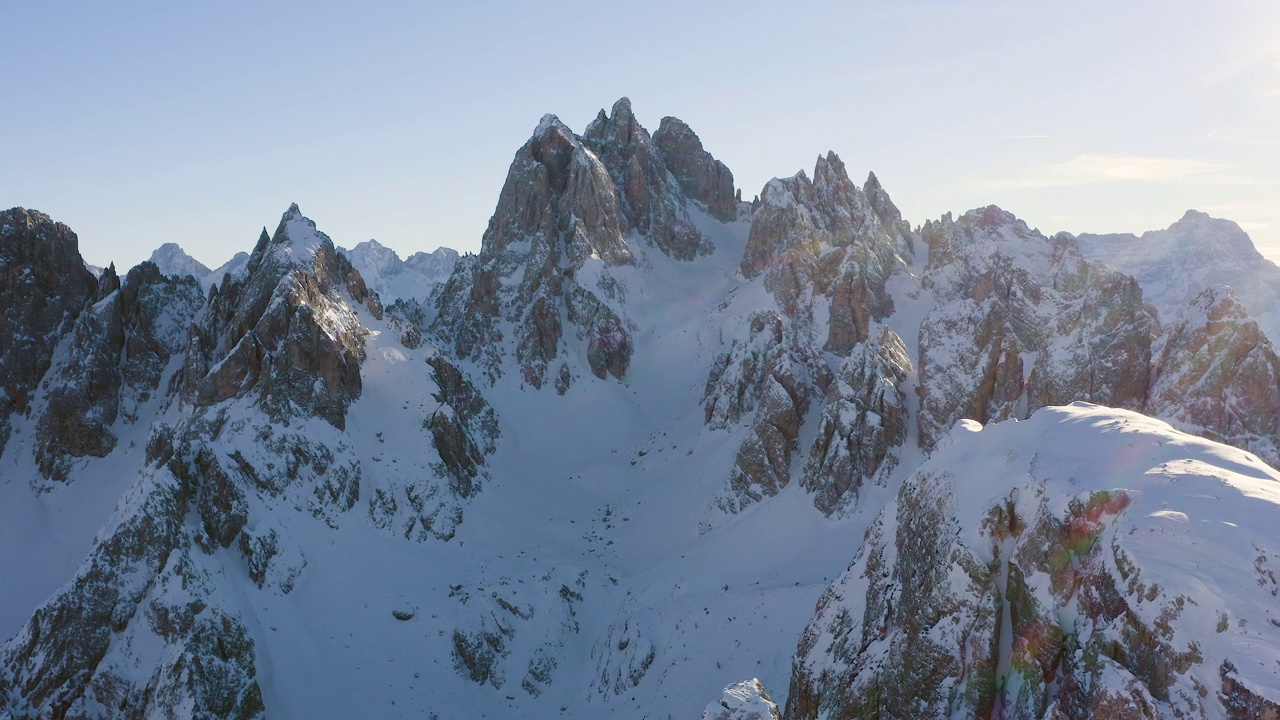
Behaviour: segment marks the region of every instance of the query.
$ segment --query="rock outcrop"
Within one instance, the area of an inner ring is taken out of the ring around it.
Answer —
[[[382,317],[382,303],[365,286],[360,275],[295,204],[284,215],[273,237],[263,232],[243,277],[229,276],[229,282],[212,290],[208,308],[194,331],[180,379],[184,391],[199,405],[208,406],[255,391],[264,410],[276,421],[286,423],[295,411],[323,418],[341,430],[347,406],[360,394],[365,331],[350,305],[360,305],[376,317]]]
[[[181,278],[189,276],[206,287],[213,282],[220,281],[221,276],[216,278],[212,277],[213,272],[208,267],[191,257],[178,244],[170,242],[162,245],[154,251],[148,261],[156,266],[162,275],[171,276]]]
[[[636,264],[637,256],[627,238],[635,237],[675,258],[687,260],[712,250],[708,239],[695,227],[689,204],[654,141],[634,117],[628,99],[618,100],[611,114],[601,113],[580,138],[553,116],[545,116],[528,142],[516,153],[478,256],[463,258],[437,295],[431,332],[460,359],[477,363],[494,382],[500,375],[503,355],[514,355],[522,382],[538,389],[551,382],[561,394],[587,371],[599,378],[623,378],[633,353],[632,328],[625,314],[625,287],[610,269]],[[706,161],[685,144],[672,145],[673,161],[688,165]]]
[[[842,160],[832,152],[817,159],[812,182],[803,171],[791,178],[771,180],[765,187],[753,214],[751,231],[740,270],[749,279],[765,273],[765,284],[786,314],[793,317],[813,313],[816,306],[828,311],[829,319],[825,349],[843,354],[867,339],[871,321],[884,319],[894,308],[884,286],[891,275],[904,268],[913,251],[912,237],[905,233],[901,217],[873,175],[866,185],[874,192],[878,211],[865,192],[850,180]]]
[[[843,505],[905,439],[906,398],[899,386],[913,368],[908,352],[894,331],[881,327],[878,338],[871,333],[894,309],[886,284],[893,274],[906,271],[915,241],[873,174],[866,183],[876,202],[850,180],[841,159],[832,153],[818,159],[813,182],[802,172],[791,178],[770,180],[753,212],[749,238],[740,270],[747,279],[760,277],[778,309],[747,314],[711,369],[703,400],[708,426],[723,429],[746,422],[752,427],[741,444],[725,491],[713,503],[731,514],[788,486],[802,425],[813,404],[826,403],[801,483],[827,515]]]
[[[78,249],[78,238],[68,227],[37,211],[16,208],[0,213],[0,455],[4,452],[11,430],[13,415],[27,413],[37,385],[51,364],[56,346],[97,291],[97,280],[86,268]]]
[[[1280,360],[1276,348],[1227,288],[1218,287],[1205,290],[1165,331],[1157,344],[1151,388],[1143,411],[1172,422],[1197,434],[1254,452],[1273,465],[1280,465]]]
[[[752,680],[731,684],[725,688],[721,699],[716,703],[709,704],[702,714],[702,720],[781,720],[781,715],[778,707],[758,678]]]
[[[426,422],[441,460],[442,473],[452,480],[454,493],[463,498],[469,497],[479,490],[478,480],[483,474],[484,456],[494,453],[500,433],[495,413],[483,397],[456,367],[440,356],[429,358],[433,378],[440,390],[434,397],[441,405]]]
[[[810,448],[800,484],[814,496],[814,504],[828,516],[856,497],[862,482],[884,468],[893,449],[902,445],[907,437],[909,420],[907,400],[903,386],[913,365],[903,341],[892,330],[885,328],[879,337],[855,347],[839,368],[827,389],[816,437]]]
[[[1216,549],[1212,564],[1187,563],[1209,523],[1257,518],[1275,506],[1254,491],[1256,481],[1275,484],[1280,476],[1258,464],[1229,482],[1210,468],[1248,466],[1248,456],[1223,457],[1220,446],[1186,436],[1167,444],[1168,426],[1136,414],[1083,405],[1073,408],[1040,410],[1027,422],[983,428],[967,420],[945,439],[872,525],[854,562],[823,596],[798,646],[786,718],[845,717],[1218,717],[1229,707],[1280,708],[1274,702],[1255,696],[1225,670],[1247,661],[1253,679],[1274,672],[1247,649],[1280,631],[1236,622],[1233,615],[1248,604],[1270,602],[1272,586],[1261,564],[1272,544],[1261,526],[1251,523],[1232,550]],[[1221,586],[1211,579],[1219,573],[1263,574],[1258,584]],[[1200,499],[1202,492],[1214,492],[1223,504],[1209,510]]]
[[[929,449],[955,421],[964,418],[987,422],[1026,417],[1037,408],[1083,400],[1116,407],[1140,408],[1149,383],[1151,346],[1160,326],[1144,303],[1137,281],[1102,265],[1086,263],[1070,236],[1046,237],[995,206],[971,211],[955,221],[948,215],[938,222],[927,222],[921,234],[931,249],[923,284],[934,293],[936,304],[920,327],[920,443]]]
[[[115,528],[99,541],[72,581],[36,611],[21,632],[0,653],[0,701],[18,717],[103,717],[103,707],[125,716],[172,716],[178,713],[239,720],[263,717],[264,707],[256,676],[254,644],[240,619],[210,605],[211,574],[197,547],[201,539],[184,520],[196,496],[218,490],[205,484],[207,465],[184,466],[182,459],[174,459],[171,467],[182,471],[178,476],[162,465],[151,468],[134,496],[118,510]]]
[[[749,424],[750,430],[740,445],[726,491],[714,501],[725,512],[734,513],[766,497],[775,495],[790,483],[790,465],[793,454],[797,451],[800,429],[816,388],[823,392],[831,383],[830,371],[811,347],[787,341],[785,318],[772,311],[760,311],[750,317],[747,337],[733,341],[729,350],[717,357],[702,397],[706,423],[713,429],[728,429],[743,423]]]
[[[733,176],[727,167],[705,150],[698,135],[685,122],[673,117],[664,117],[652,139],[662,157],[664,164],[687,198],[703,204],[710,215],[723,222],[730,222],[737,219],[739,201],[735,192]]]
[[[104,273],[97,292],[101,298],[78,317],[71,332],[66,352],[47,374],[54,381],[46,394],[37,427],[36,457],[43,478],[64,481],[75,458],[105,456],[117,445],[112,425],[119,419],[131,424],[137,422],[142,405],[155,401],[162,392],[160,384],[172,358],[184,350],[191,321],[204,302],[204,295],[194,276],[166,277],[151,262],[144,262],[130,271],[122,285],[111,266]]]
[[[1146,301],[1156,307],[1162,324],[1174,323],[1186,307],[1194,303],[1200,294],[1217,286],[1228,286],[1273,344],[1280,343],[1280,268],[1260,254],[1248,236],[1236,223],[1189,209],[1183,217],[1166,229],[1143,233],[1140,237],[1129,234],[1102,235],[1082,234],[1077,237],[1081,250],[1089,260],[1103,262],[1136,278],[1142,287]]]
[[[382,302],[388,305],[398,300],[425,302],[436,288],[448,280],[460,256],[458,252],[449,248],[442,247],[430,253],[418,252],[402,260],[395,251],[382,245],[375,240],[369,240],[358,244],[350,250],[339,249],[359,272],[368,289],[376,293]]]
[[[712,252],[711,242],[698,230],[689,214],[683,188],[668,169],[666,157],[683,171],[691,166],[714,161],[698,146],[668,143],[669,155],[660,152],[659,147],[636,119],[626,97],[615,102],[609,115],[602,110],[594,121],[587,126],[581,138],[583,143],[607,168],[614,185],[625,231],[631,231],[645,238],[648,244],[675,258],[686,260]],[[707,196],[714,198],[713,190]]]

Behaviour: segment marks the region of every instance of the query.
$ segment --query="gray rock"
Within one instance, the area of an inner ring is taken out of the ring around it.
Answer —
[[[479,255],[462,258],[436,297],[437,314],[430,331],[460,359],[476,361],[495,380],[500,371],[504,352],[514,353],[522,380],[538,389],[553,378],[553,363],[568,351],[586,361],[597,376],[624,374],[630,357],[630,331],[617,303],[622,289],[607,272],[596,274],[590,288],[577,282],[577,272],[591,259],[607,268],[635,262],[622,234],[630,223],[623,215],[614,182],[601,160],[553,116],[547,116],[514,159]],[[512,324],[516,336],[504,338],[497,325],[503,318]],[[619,154],[629,148],[624,139],[615,139],[619,144]]]
[[[919,349],[921,408],[919,420],[921,446],[928,448],[956,421],[964,417],[985,422],[1028,417],[1037,407],[1083,400],[1115,407],[1139,408],[1148,386],[1152,341],[1160,330],[1134,279],[1099,264],[1086,263],[1071,236],[1045,237],[1008,213],[993,206],[971,211],[954,222],[949,215],[925,225],[922,234],[931,251],[923,283],[934,292],[937,304],[921,323]]]
[[[1151,387],[1143,411],[1196,431],[1214,440],[1252,451],[1274,466],[1280,464],[1280,358],[1275,347],[1227,287],[1218,287],[1206,290],[1167,329],[1158,342]]]
[[[893,449],[902,445],[906,438],[909,420],[906,395],[901,386],[913,368],[907,349],[900,338],[886,327],[877,339],[860,345],[844,360],[828,388],[816,436],[810,449],[800,482],[802,487],[813,495],[816,507],[829,515],[856,497],[862,483],[876,473],[890,456]]]
[[[188,327],[204,301],[202,290],[194,278],[164,277],[151,262],[145,262],[131,270],[121,286],[112,267],[103,273],[98,293],[102,297],[78,317],[72,330],[69,351],[60,364],[50,369],[49,375],[55,382],[46,395],[39,421],[35,449],[38,467],[45,478],[64,482],[75,458],[104,456],[115,447],[116,437],[111,427],[119,418],[130,424],[137,421],[141,407],[159,393],[161,377],[171,357],[185,350]]]
[[[608,170],[617,192],[618,204],[623,216],[625,228],[645,237],[648,242],[670,256],[684,260],[707,254],[713,249],[710,243],[695,226],[688,214],[685,197],[669,173],[663,155],[646,130],[636,121],[628,98],[622,98],[613,105],[611,114],[606,115],[602,109],[594,122],[588,125],[582,136],[582,143],[596,155]]]
[[[731,222],[738,218],[738,202],[735,195],[733,175],[725,165],[705,150],[699,137],[687,124],[675,117],[664,117],[652,138],[662,157],[664,164],[687,198],[703,204],[710,215],[723,222]]]
[[[894,308],[884,285],[891,275],[905,268],[908,262],[900,250],[912,248],[912,236],[903,234],[901,219],[877,183],[877,201],[890,224],[884,224],[864,192],[850,180],[843,163],[833,152],[818,158],[812,182],[803,171],[790,178],[769,181],[752,216],[751,231],[740,270],[750,279],[764,273],[766,286],[789,317],[806,319],[813,314],[813,305],[824,301],[830,312],[824,349],[841,355],[849,352],[856,344],[868,340],[870,322],[885,318]]]
[[[49,367],[57,344],[95,293],[98,285],[97,280],[86,268],[78,250],[78,238],[68,227],[37,211],[15,208],[0,213],[0,455],[8,442],[12,415],[27,413],[37,385]]]
[[[368,291],[356,270],[294,205],[286,212],[274,236],[263,233],[243,277],[235,277],[212,293],[201,323],[196,327],[178,380],[185,393],[199,405],[208,406],[255,391],[265,411],[277,421],[286,422],[293,408],[324,419],[340,429],[345,425],[345,410],[361,392],[360,365],[364,357],[364,338],[367,333],[348,302],[363,306],[377,318],[384,312],[377,296]]]

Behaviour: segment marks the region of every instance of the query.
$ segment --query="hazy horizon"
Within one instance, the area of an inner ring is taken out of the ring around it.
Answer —
[[[270,230],[293,201],[341,246],[375,239],[403,256],[441,246],[476,252],[513,155],[545,112],[555,113],[576,132],[621,96],[630,97],[640,122],[652,132],[665,114],[682,118],[729,169],[748,200],[771,178],[812,170],[815,156],[834,149],[858,181],[874,170],[911,224],[996,203],[1044,232],[1141,232],[1166,228],[1190,208],[1237,221],[1271,260],[1280,258],[1280,5],[1249,0],[1207,4],[1180,0],[1142,10],[1093,0],[1068,6],[1031,7],[1009,0],[957,5],[936,0],[877,7],[815,2],[783,13],[767,3],[650,4],[644,13],[585,3],[456,7],[389,2],[361,11],[296,3],[181,8],[143,3],[42,5],[13,9],[19,32],[0,52],[12,72],[2,81],[17,110],[0,117],[0,136],[14,172],[0,174],[0,204],[38,209],[76,230],[87,262],[129,267],[170,241],[211,267],[252,246],[262,225]]]

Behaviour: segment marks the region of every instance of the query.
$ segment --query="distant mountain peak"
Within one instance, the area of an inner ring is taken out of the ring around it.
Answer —
[[[210,274],[210,269],[190,256],[176,243],[171,242],[160,245],[151,255],[149,260],[157,266],[163,275],[178,277],[190,276],[202,280]]]

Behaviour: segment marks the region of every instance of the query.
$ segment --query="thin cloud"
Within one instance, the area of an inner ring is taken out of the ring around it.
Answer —
[[[1188,158],[1105,155],[1084,155],[1071,160],[1032,171],[1019,178],[996,180],[986,184],[992,187],[1060,187],[1125,182],[1156,183],[1174,183],[1192,180],[1214,184],[1249,184],[1247,179],[1231,176],[1227,165]]]
[[[1024,135],[1009,135],[978,138],[980,140],[1002,141],[1007,140],[1041,140],[1054,139],[1055,135],[1035,134],[1028,134]]]

